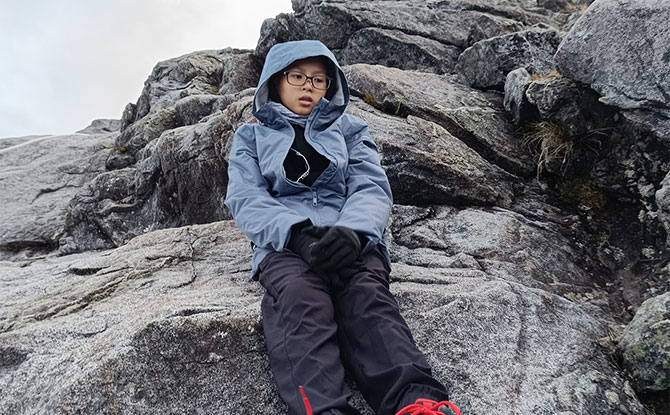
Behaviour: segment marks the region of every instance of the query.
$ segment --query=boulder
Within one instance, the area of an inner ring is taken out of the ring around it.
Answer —
[[[670,146],[670,115],[664,110],[654,110],[635,109],[623,111],[622,115],[634,126],[640,130],[648,132],[659,138],[663,142],[665,146]]]
[[[537,5],[551,10],[560,11],[573,11],[577,9],[581,10],[585,10],[595,0],[537,0]]]
[[[619,1],[602,0],[593,4],[582,16],[566,36],[557,51],[555,59],[559,71],[566,76],[589,86],[600,94],[602,102],[626,110],[634,111],[637,121],[652,128],[667,142],[670,138],[670,82],[670,52],[667,47],[670,42],[670,28],[667,23],[670,18],[670,4],[663,0]]]
[[[498,167],[489,163],[439,125],[421,118],[412,116],[405,118],[395,117],[382,113],[359,100],[355,99],[346,112],[364,119],[368,123],[371,134],[381,153],[382,166],[385,170],[392,188],[395,203],[422,205],[433,203],[445,203],[459,205],[495,205],[508,206],[513,198],[513,187],[514,177]]]
[[[217,95],[220,91],[226,93],[234,93],[255,85],[261,68],[257,67],[251,51],[227,48],[222,50],[213,50],[194,52],[160,62],[155,66],[145,83],[144,88],[138,100],[135,122],[153,111],[174,107],[175,102],[187,96],[206,93]]]
[[[625,380],[612,369],[612,363],[593,341],[593,337],[602,332],[602,327],[578,306],[560,297],[488,276],[484,273],[468,270],[439,270],[397,265],[395,269],[394,293],[418,344],[423,347],[436,376],[450,388],[450,399],[459,404],[463,413],[482,415],[494,413],[507,414],[529,413],[538,414],[587,414],[643,413],[644,409]]]
[[[256,87],[262,68],[262,64],[254,55],[252,50],[243,50],[227,48],[222,51],[225,52],[219,56],[222,64],[218,95],[235,94],[251,87]]]
[[[254,53],[260,60],[264,60],[271,47],[278,43],[311,38],[305,34],[305,29],[302,22],[292,13],[282,13],[273,18],[268,18],[263,21],[260,31],[260,36],[255,49]]]
[[[659,396],[667,396],[670,390],[670,291],[656,297],[646,300],[637,311],[634,318],[626,327],[618,344],[618,350],[621,356],[622,364],[632,377],[635,389],[642,392],[659,394]]]
[[[3,392],[0,407],[1,413],[120,413],[151,414],[185,412],[233,413],[242,406],[260,413],[270,409],[280,414],[285,409],[273,387],[263,343],[259,310],[262,290],[258,284],[248,280],[250,252],[248,243],[230,222],[153,232],[135,239],[120,249],[47,258],[42,262],[0,263],[0,387]],[[26,394],[35,397],[26,401]]]
[[[568,10],[581,8],[586,9],[594,0],[537,0],[537,5],[548,9],[555,10]]]
[[[548,121],[560,126],[570,140],[584,139],[589,136],[600,133],[600,128],[613,126],[615,110],[598,101],[599,96],[590,89],[582,87],[570,79],[560,76],[535,80],[529,84],[525,95],[528,103],[535,107],[536,112],[541,120]]]
[[[537,29],[520,31],[515,33],[502,35],[480,41],[468,48],[459,56],[456,70],[465,78],[469,85],[475,88],[503,90],[507,74],[513,70],[521,67],[526,69],[529,73],[541,76],[547,75],[554,70],[554,64],[552,58],[560,42],[560,38],[556,30]]]
[[[159,137],[164,131],[177,128],[179,124],[176,112],[174,108],[167,108],[156,110],[137,121],[131,123],[127,128],[123,129],[121,133],[115,142],[114,149],[111,153],[106,163],[107,170],[121,169],[130,166],[136,162],[135,154],[150,142]]]
[[[196,124],[205,117],[210,115],[218,109],[224,108],[227,103],[224,97],[222,96],[206,94],[201,94],[199,95],[193,95],[182,98],[175,103],[175,110],[177,118],[185,125],[191,125]]]

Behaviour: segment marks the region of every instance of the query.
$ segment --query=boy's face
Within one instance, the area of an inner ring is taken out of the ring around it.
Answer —
[[[303,86],[297,86],[289,84],[286,75],[281,75],[277,90],[283,105],[295,113],[301,115],[309,115],[320,99],[326,95],[327,89],[316,89],[308,79]],[[299,72],[309,77],[319,76],[325,78],[326,74],[326,67],[319,58],[306,58],[295,62],[283,71]]]

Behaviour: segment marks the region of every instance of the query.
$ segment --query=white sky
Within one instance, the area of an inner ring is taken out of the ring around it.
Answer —
[[[292,13],[291,0],[0,0],[0,78],[3,84],[0,94],[0,138],[42,134],[68,134],[84,128],[94,119],[103,118],[119,119],[127,102],[135,103],[141,92],[144,82],[157,62],[195,51],[230,47],[253,49],[259,37],[262,21],[283,12]]]

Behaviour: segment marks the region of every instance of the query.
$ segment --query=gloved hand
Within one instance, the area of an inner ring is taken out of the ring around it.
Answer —
[[[287,246],[293,252],[301,256],[304,261],[309,264],[312,259],[312,249],[325,234],[328,229],[321,227],[317,228],[311,225],[303,225],[299,224],[295,226],[293,230]]]
[[[330,285],[333,291],[341,291],[348,283],[355,274],[361,270],[364,264],[363,264],[362,260],[358,259],[350,265],[341,268],[337,270],[331,271],[325,273],[326,278]]]
[[[332,226],[326,231],[316,244],[312,246],[310,265],[315,270],[326,272],[334,271],[352,265],[359,257],[362,249],[361,245],[361,241],[357,233],[349,228],[341,226]],[[324,228],[313,228],[307,232],[311,235],[316,237]]]

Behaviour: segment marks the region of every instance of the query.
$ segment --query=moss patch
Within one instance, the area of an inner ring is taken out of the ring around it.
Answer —
[[[602,210],[605,206],[607,202],[607,197],[605,193],[600,190],[590,181],[578,178],[576,179],[569,179],[560,181],[557,187],[560,195],[565,199],[577,206],[584,206],[590,209],[597,210]]]

